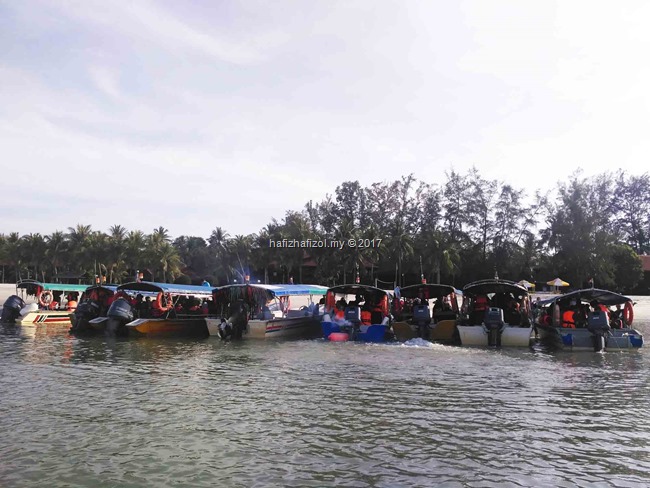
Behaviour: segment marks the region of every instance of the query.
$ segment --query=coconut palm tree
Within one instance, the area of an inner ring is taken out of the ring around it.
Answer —
[[[123,276],[126,272],[125,260],[126,244],[125,240],[127,235],[127,231],[126,228],[120,225],[112,225],[109,230],[108,240],[107,265],[109,269],[108,280],[111,283],[120,282]]]
[[[22,257],[20,252],[21,246],[21,236],[16,232],[12,232],[6,237],[5,246],[5,252],[8,263],[14,270],[16,282],[21,280]]]
[[[53,277],[58,275],[58,268],[63,262],[63,258],[67,251],[67,247],[68,243],[65,234],[61,231],[56,231],[45,237],[46,245],[46,249],[45,253],[51,267]]]
[[[220,227],[216,227],[212,232],[208,239],[210,251],[212,252],[216,260],[216,268],[214,271],[214,275],[218,279],[221,274],[225,275],[226,281],[230,283],[230,267],[228,262],[230,238],[229,234],[225,230]]]
[[[167,278],[170,282],[177,276],[181,274],[180,268],[181,260],[175,247],[168,242],[164,242],[158,250],[156,258],[158,262],[157,263],[162,272],[162,278],[163,282],[167,282]]]
[[[46,242],[42,235],[38,233],[31,233],[21,238],[21,250],[23,261],[28,265],[28,271],[30,266],[33,270],[35,278],[45,282],[45,272],[44,268],[45,258]]]
[[[143,232],[138,230],[129,232],[124,241],[125,251],[125,260],[131,270],[142,269],[139,267],[144,265],[146,242],[146,237]]]
[[[77,224],[77,227],[68,227],[68,240],[71,264],[72,269],[83,272],[89,271],[93,266],[92,258],[90,258],[89,254],[90,238],[93,232],[91,225],[87,225]]]

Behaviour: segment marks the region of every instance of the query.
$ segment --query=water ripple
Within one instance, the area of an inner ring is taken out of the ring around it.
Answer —
[[[228,344],[210,340],[183,341],[76,339],[64,333],[38,329],[25,335],[18,327],[2,326],[0,333],[0,392],[3,412],[0,422],[0,485],[7,486],[307,486],[382,487],[407,486],[647,486],[650,481],[648,349],[633,353],[577,354],[550,354],[539,349],[522,351],[455,348],[416,341],[405,345],[367,345],[316,341]]]

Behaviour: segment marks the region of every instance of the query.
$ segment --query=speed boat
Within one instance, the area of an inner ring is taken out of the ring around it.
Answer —
[[[328,289],[325,300],[325,311],[321,325],[324,338],[331,341],[340,341],[383,342],[393,338],[389,305],[389,295],[387,291],[370,286],[358,284],[335,286]]]
[[[611,291],[593,288],[578,290],[535,303],[537,313],[536,328],[539,339],[542,344],[555,348],[570,350],[585,350],[592,351],[637,349],[643,346],[643,336],[638,330],[631,328],[634,318],[633,299]]]
[[[461,346],[499,346],[530,347],[533,339],[533,319],[528,290],[524,287],[514,282],[495,278],[473,282],[463,288],[462,320],[457,326]]]

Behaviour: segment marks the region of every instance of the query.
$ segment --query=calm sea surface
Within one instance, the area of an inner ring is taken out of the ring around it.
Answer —
[[[215,340],[118,340],[74,338],[59,328],[0,326],[0,486],[93,487],[187,486],[192,487],[339,486],[360,487],[457,486],[650,486],[650,297],[637,298],[635,325],[646,334],[647,348],[635,352],[581,353],[549,353],[542,350],[463,349],[420,342],[415,345],[368,345],[315,341],[225,344]]]

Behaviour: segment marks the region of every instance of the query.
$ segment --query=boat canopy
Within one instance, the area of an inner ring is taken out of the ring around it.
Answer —
[[[98,291],[102,290],[107,291],[111,293],[115,293],[118,287],[118,285],[109,285],[103,284],[105,285],[93,285],[89,286],[85,289],[85,293],[88,294],[94,290]]]
[[[370,293],[371,294],[383,296],[384,295],[388,295],[387,291],[382,289],[367,285],[355,284],[350,284],[348,285],[341,285],[333,287],[328,289],[328,293],[350,295]]]
[[[41,291],[64,292],[83,292],[87,289],[88,285],[52,283],[46,283],[33,280],[22,280],[16,284],[16,289],[25,289],[28,294],[37,294]]]
[[[473,282],[466,285],[463,289],[463,293],[468,296],[485,295],[499,293],[511,293],[516,296],[518,295],[524,297],[528,295],[528,290],[524,287],[512,281],[497,279],[489,279]]]
[[[245,301],[250,300],[255,297],[255,301],[265,300],[267,301],[277,297],[294,296],[325,295],[328,289],[325,286],[304,284],[282,284],[278,285],[258,284],[234,284],[215,288],[213,292],[215,299],[220,298],[232,302],[240,299]]]
[[[537,306],[546,306],[557,302],[563,305],[572,301],[590,302],[594,300],[607,306],[623,304],[627,302],[632,302],[631,298],[619,294],[611,291],[593,288],[587,288],[560,295],[555,297],[537,302]]]
[[[173,295],[212,296],[212,288],[206,286],[165,283],[151,282],[141,281],[143,282],[132,282],[120,285],[117,287],[117,291],[133,291],[149,293],[157,293],[161,292]]]
[[[428,299],[445,297],[456,292],[456,290],[453,286],[441,284],[414,284],[416,285],[411,285],[400,288],[399,295],[403,298],[419,298]]]
[[[213,296],[214,302],[218,305],[231,305],[241,301],[251,306],[253,310],[263,307],[269,301],[277,298],[284,304],[283,307],[288,307],[288,301],[290,296],[302,296],[325,295],[327,291],[327,287],[317,285],[299,284],[284,284],[278,285],[256,284],[232,284],[213,289]]]

